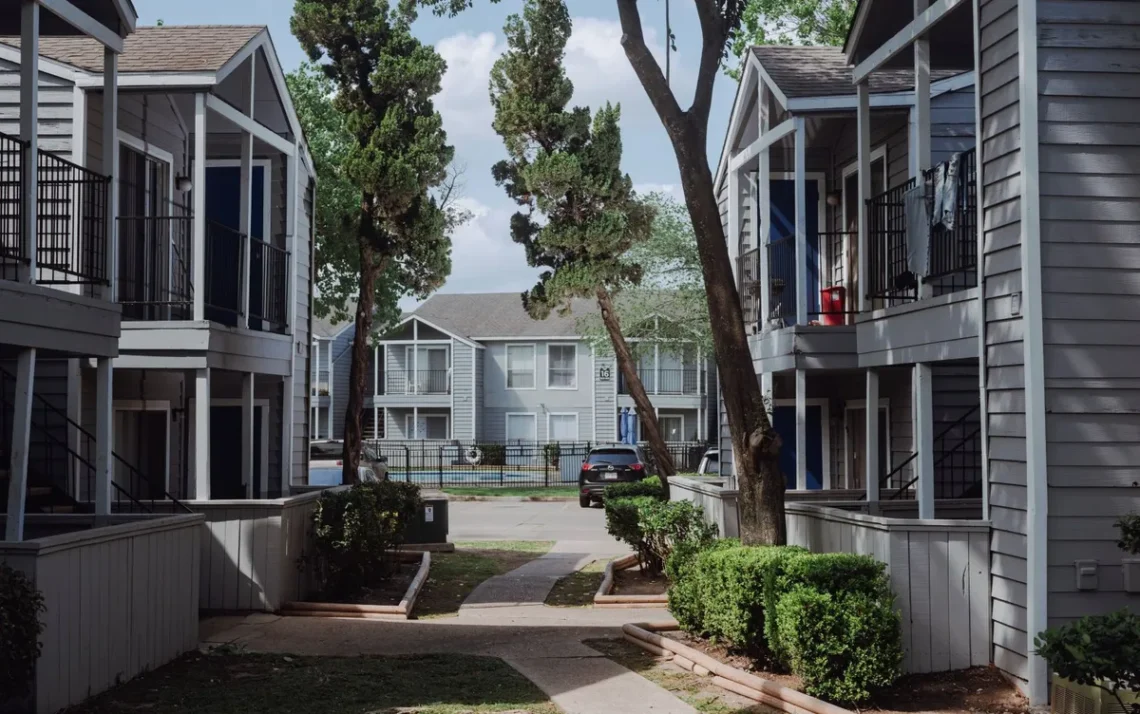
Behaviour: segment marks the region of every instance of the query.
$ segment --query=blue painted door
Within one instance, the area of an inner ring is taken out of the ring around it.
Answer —
[[[241,265],[242,249],[237,237],[240,232],[240,166],[213,166],[207,168],[206,205],[206,221],[230,229],[215,231],[219,239],[213,242],[213,248],[209,253],[210,287],[214,305],[207,308],[207,318],[231,326],[238,323],[237,310],[240,306],[241,294],[237,280],[237,266]],[[252,171],[252,201],[251,232],[254,238],[266,240],[266,229],[264,217],[265,195],[265,166],[253,166]],[[252,314],[262,314],[262,270],[255,255],[248,270],[250,278],[250,309]],[[251,328],[260,330],[260,320],[251,320]]]
[[[786,478],[787,488],[792,490],[796,489],[796,468],[797,450],[794,406],[776,406],[773,413],[773,426],[781,438],[780,465]],[[807,488],[813,490],[821,490],[823,485],[823,470],[822,407],[817,405],[809,405],[806,410]]]
[[[769,241],[774,244],[769,271],[770,280],[775,281],[771,306],[781,305],[780,315],[789,326],[796,323],[796,309],[795,302],[796,290],[794,242],[795,228],[795,182],[791,180],[770,180],[770,218]],[[817,181],[807,181],[806,186],[806,230],[808,249],[807,263],[808,287],[807,294],[808,302],[807,311],[809,316],[819,312],[820,281],[819,276],[819,191]]]

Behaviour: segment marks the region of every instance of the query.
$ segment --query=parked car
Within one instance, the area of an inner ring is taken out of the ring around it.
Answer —
[[[600,502],[605,487],[614,483],[638,481],[650,474],[649,461],[641,447],[634,445],[614,445],[592,448],[582,466],[579,475],[580,507],[587,508],[595,502]]]
[[[310,451],[310,483],[313,483],[312,474],[314,470],[341,469],[343,465],[342,457],[343,453],[343,440],[321,440],[311,442]],[[368,446],[362,446],[360,482],[388,480],[387,464],[387,457],[378,454]],[[341,483],[338,478],[336,484]]]
[[[714,448],[710,448],[703,455],[697,470],[697,475],[719,475],[719,451]]]

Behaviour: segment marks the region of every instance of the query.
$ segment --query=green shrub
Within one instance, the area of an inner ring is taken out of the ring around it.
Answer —
[[[660,502],[651,496],[639,495],[633,496],[607,496],[603,498],[607,530],[612,536],[633,548],[643,562],[648,554],[640,526],[640,508]]]
[[[683,630],[696,634],[703,634],[704,608],[705,595],[702,587],[703,580],[695,575],[695,569],[698,556],[703,552],[741,547],[738,539],[718,539],[702,546],[695,541],[684,541],[675,545],[671,554],[666,561],[665,571],[671,583],[668,592],[669,610]]]
[[[676,547],[703,549],[716,540],[718,533],[717,525],[705,521],[703,508],[686,501],[664,501],[640,509],[639,527],[648,552],[653,556],[656,572],[661,572]]]
[[[10,699],[27,697],[30,693],[35,670],[35,664],[41,653],[39,637],[43,629],[39,616],[46,611],[41,594],[24,574],[0,562],[0,706]]]
[[[1127,704],[1119,694],[1123,691],[1140,692],[1140,616],[1125,609],[1104,615],[1085,617],[1057,628],[1044,631],[1036,637],[1035,642],[1038,652],[1058,675],[1082,685],[1097,686],[1116,698],[1121,710],[1140,714],[1140,703]]]
[[[415,518],[422,503],[418,486],[412,483],[385,482],[356,484],[350,488],[323,492],[312,515],[313,533],[313,551],[305,557],[313,565],[319,588],[323,593],[341,595],[383,580],[391,574],[395,551],[402,543],[406,531]]]
[[[603,500],[618,498],[641,497],[649,497],[659,500],[665,500],[666,495],[660,479],[656,476],[649,476],[637,482],[618,483],[606,487],[603,492]]]
[[[506,447],[502,444],[493,443],[489,444],[478,444],[477,447],[480,451],[482,455],[480,462],[481,465],[492,466],[502,466],[506,464]]]
[[[785,655],[792,671],[801,678],[806,693],[833,702],[856,704],[866,701],[875,689],[889,685],[900,675],[902,656],[900,619],[890,600],[860,592],[823,592],[811,586],[799,585],[781,597],[770,620],[778,621]]]
[[[734,647],[754,650],[763,646],[765,613],[764,607],[765,584],[774,568],[778,568],[782,562],[807,551],[794,547],[743,547],[709,550],[698,555],[692,574],[700,580],[699,588],[703,604],[703,614],[700,624],[700,632]]]
[[[1120,531],[1121,537],[1117,544],[1120,549],[1131,555],[1140,555],[1140,514],[1131,514],[1122,517],[1117,521],[1116,526]]]

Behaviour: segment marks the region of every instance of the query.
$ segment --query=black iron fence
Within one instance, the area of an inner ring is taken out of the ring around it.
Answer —
[[[814,317],[818,316],[824,324],[842,324],[847,321],[843,316],[855,314],[858,310],[847,274],[856,272],[856,266],[848,260],[848,253],[857,241],[857,233],[842,232],[823,232],[818,234],[818,242],[821,254],[819,287],[820,295],[814,295],[814,289],[809,291],[809,299],[812,304],[808,314]],[[809,263],[809,275],[812,268]],[[855,258],[853,251],[850,257]]]
[[[650,367],[638,367],[637,372],[647,393],[651,395],[698,395],[700,391],[700,372],[697,368],[667,369],[654,369]],[[619,394],[630,395],[629,386],[623,375],[619,374]]]
[[[193,298],[191,265],[192,217],[186,207],[171,203],[161,209],[164,215],[142,216],[123,216],[118,218],[118,258],[117,295],[123,311],[123,318],[131,320],[182,320],[191,318]]]
[[[394,395],[404,394],[435,395],[445,395],[450,393],[451,382],[450,377],[450,370],[422,370],[388,371],[385,376],[387,394]]]
[[[868,200],[869,240],[868,270],[869,274],[868,296],[879,303],[876,307],[887,307],[915,300],[919,297],[918,277],[911,271],[909,262],[906,205],[907,194],[918,185],[914,178]],[[960,155],[958,188],[952,230],[941,224],[930,228],[928,274],[922,279],[930,287],[931,297],[977,286],[977,223],[976,154],[972,149]],[[933,204],[935,168],[924,172],[922,180],[928,209]]]
[[[387,461],[389,480],[417,483],[425,487],[443,488],[448,487],[563,487],[576,485],[581,467],[592,447],[607,445],[584,442],[517,443],[444,441],[440,440],[408,441],[368,440],[365,445]],[[695,442],[675,442],[667,445],[679,473],[694,472],[707,448],[706,444]],[[657,469],[651,464],[648,473],[657,473]],[[648,448],[642,445],[647,457],[652,458]]]
[[[283,249],[256,238],[250,238],[250,312],[251,328],[260,329],[262,321],[270,331],[283,332],[287,329],[288,314],[287,309],[289,252]]]
[[[0,266],[4,266],[0,277],[16,279],[15,267],[28,262],[27,248],[22,227],[24,184],[22,169],[27,144],[5,134],[0,134]]]
[[[761,289],[759,255],[759,248],[751,248],[740,255],[737,260],[741,304],[745,325],[756,325],[756,331],[760,330],[765,316],[761,316]]]

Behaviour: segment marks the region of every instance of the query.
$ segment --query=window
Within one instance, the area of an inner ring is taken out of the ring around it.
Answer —
[[[537,419],[535,414],[506,414],[506,441],[515,443],[524,442],[537,442]]]
[[[658,417],[659,427],[666,442],[677,442],[684,441],[684,415],[665,415],[663,414]]]
[[[535,373],[535,345],[508,345],[506,350],[507,374],[507,389],[530,390],[536,388]]]
[[[553,442],[574,442],[579,439],[578,426],[578,414],[549,414],[549,428],[548,441]]]
[[[592,451],[587,458],[587,462],[591,464],[601,464],[626,466],[642,462],[639,456],[635,449],[630,448],[628,449],[600,449]]]
[[[548,348],[548,388],[555,389],[577,389],[577,368],[576,345],[570,344],[561,345],[552,343]]]

